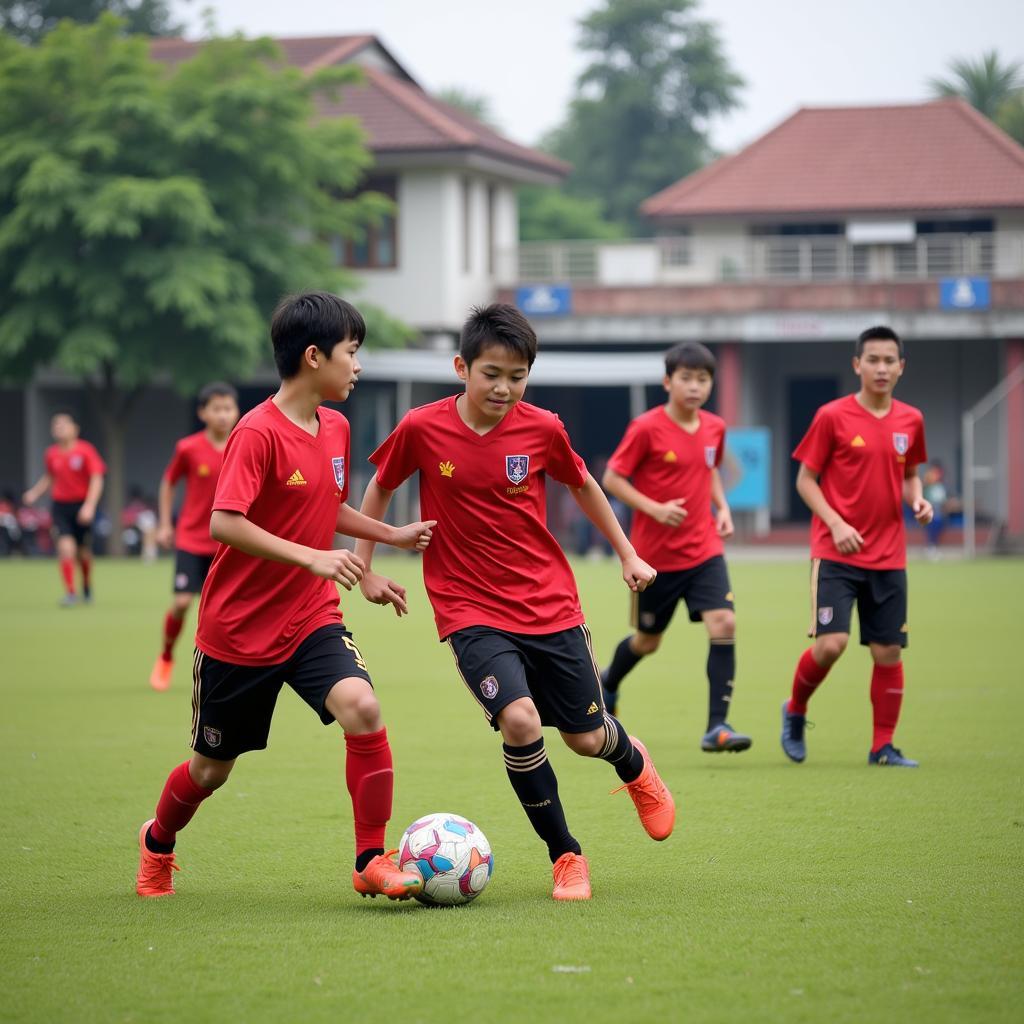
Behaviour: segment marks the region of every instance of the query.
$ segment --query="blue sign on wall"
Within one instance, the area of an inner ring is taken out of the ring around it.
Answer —
[[[726,437],[726,451],[720,468],[728,502],[732,510],[748,510],[770,506],[771,432],[768,428],[739,428],[728,430]]]
[[[516,306],[528,316],[568,315],[572,308],[572,288],[566,285],[535,285],[519,287],[516,292]]]
[[[988,277],[952,277],[940,279],[940,308],[945,309],[967,309],[972,310],[989,309],[991,304],[990,283]]]

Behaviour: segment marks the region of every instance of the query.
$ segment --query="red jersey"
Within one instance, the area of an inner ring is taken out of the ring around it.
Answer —
[[[699,426],[692,435],[671,418],[663,405],[641,415],[631,422],[608,464],[613,471],[629,479],[641,493],[659,503],[685,498],[687,515],[677,528],[664,525],[640,511],[634,511],[630,539],[640,557],[660,571],[677,571],[692,568],[724,552],[723,543],[716,530],[711,508],[712,471],[720,464],[724,453],[726,427],[724,420],[708,411],[698,410]]]
[[[871,569],[900,569],[907,565],[902,492],[907,470],[927,460],[923,414],[916,408],[893,399],[891,410],[878,418],[861,405],[853,394],[822,405],[792,457],[819,474],[819,484],[829,505],[865,538],[860,553],[840,554],[825,523],[816,516],[812,517],[811,556]]]
[[[179,514],[175,532],[175,547],[181,550],[208,558],[216,553],[218,544],[210,535],[209,525],[217,483],[225,453],[213,446],[203,429],[177,441],[172,458],[163,476],[172,487],[180,479],[185,478],[185,495]]]
[[[473,624],[519,633],[544,634],[571,628],[584,621],[575,581],[565,555],[546,526],[546,477],[579,488],[588,478],[587,466],[573,450],[559,416],[520,401],[487,434],[479,435],[462,421],[453,396],[410,411],[371,457],[380,486],[391,491],[418,470],[421,517],[439,522],[423,558],[424,581],[441,638]]]
[[[321,407],[317,410],[320,426],[316,438],[299,428],[269,398],[241,418],[228,440],[212,509],[239,512],[253,523],[279,537],[319,550],[332,549],[339,508],[348,495],[349,423],[339,412]],[[212,657],[235,664],[260,665],[284,663],[306,637],[321,626],[342,622],[336,585],[297,566],[258,558],[226,545],[219,545],[201,595],[196,646]]]
[[[79,438],[68,449],[57,444],[48,447],[45,453],[45,470],[52,480],[52,500],[59,502],[82,502],[86,499],[91,476],[105,474],[106,464],[92,444]]]

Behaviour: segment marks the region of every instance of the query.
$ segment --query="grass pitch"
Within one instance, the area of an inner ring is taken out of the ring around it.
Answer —
[[[551,732],[547,741],[571,827],[591,860],[595,898],[590,904],[553,904],[548,861],[507,784],[498,746],[439,644],[413,558],[380,563],[410,588],[412,615],[405,619],[346,596],[347,617],[374,675],[394,748],[398,785],[391,840],[424,811],[455,810],[482,826],[496,853],[495,875],[483,897],[468,907],[443,910],[357,899],[350,886],[352,838],[340,729],[325,729],[293,694],[283,690],[268,752],[248,754],[180,839],[176,898],[144,902],[133,894],[137,826],[150,815],[168,770],[186,757],[190,714],[190,645],[183,635],[173,689],[157,695],[146,686],[170,586],[170,564],[99,563],[96,606],[60,611],[53,563],[0,562],[0,673],[4,783],[0,795],[1,1020],[7,1021],[386,1021],[712,1021],[1019,1021],[1024,972],[1024,758],[1019,737],[1024,705],[1019,639],[1022,563],[913,564],[907,692],[897,743],[923,763],[918,771],[866,767],[870,730],[869,656],[853,645],[812,703],[808,762],[790,765],[779,750],[779,705],[786,695],[807,617],[806,564],[734,564],[739,668],[732,724],[754,735],[754,748],[741,755],[705,755],[698,749],[706,703],[704,632],[677,615],[663,647],[624,684],[621,717],[647,743],[680,808],[675,834],[664,845],[648,841],[608,765],[574,757]],[[627,596],[614,563],[580,562],[577,577],[601,662],[625,632]]]

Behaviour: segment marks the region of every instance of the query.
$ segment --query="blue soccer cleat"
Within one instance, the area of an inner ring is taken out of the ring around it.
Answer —
[[[781,743],[783,751],[789,759],[797,763],[802,763],[806,757],[806,746],[804,736],[806,723],[806,717],[789,711],[789,698],[782,703],[782,722]]]
[[[914,768],[919,767],[918,761],[904,757],[899,749],[895,748],[891,743],[887,743],[877,751],[869,752],[868,765],[874,764],[886,766]]]
[[[746,750],[752,745],[752,738],[748,735],[739,733],[726,723],[721,723],[704,734],[701,741],[701,749],[706,752],[738,752]]]

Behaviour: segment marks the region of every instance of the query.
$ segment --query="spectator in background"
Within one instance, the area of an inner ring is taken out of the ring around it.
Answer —
[[[961,507],[959,500],[949,495],[946,485],[943,464],[936,459],[926,470],[923,476],[923,497],[933,505],[934,513],[932,521],[925,526],[926,536],[926,556],[932,560],[938,560],[941,556],[939,548],[942,533],[948,524],[950,516],[960,511]]]
[[[153,500],[145,496],[141,488],[136,485],[131,488],[128,502],[122,512],[121,524],[125,548],[129,553],[140,555],[145,562],[153,562],[158,555],[157,536],[157,518]]]

